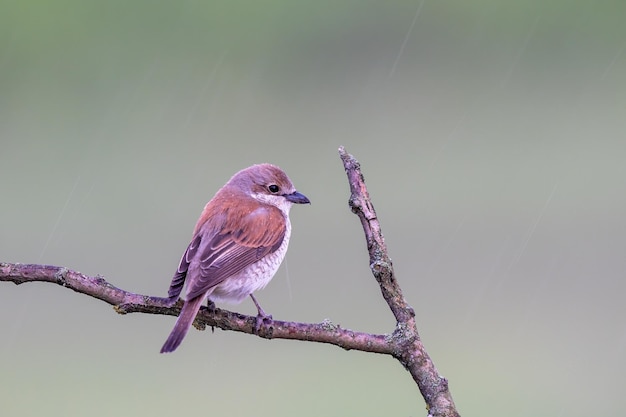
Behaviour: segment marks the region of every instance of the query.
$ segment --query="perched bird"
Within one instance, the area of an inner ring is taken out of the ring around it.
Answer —
[[[210,306],[213,302],[240,302],[249,295],[258,309],[257,320],[268,317],[257,302],[252,293],[266,286],[278,269],[285,256],[290,238],[291,228],[289,213],[292,204],[310,203],[309,199],[295,189],[290,179],[279,167],[269,164],[259,164],[244,169],[235,174],[215,195],[206,205],[195,227],[191,241],[181,260],[170,286],[168,295],[172,302],[176,301],[186,284],[186,297],[183,307],[174,327],[162,348],[161,353],[172,352],[179,346],[193,322],[204,300],[208,298]]]

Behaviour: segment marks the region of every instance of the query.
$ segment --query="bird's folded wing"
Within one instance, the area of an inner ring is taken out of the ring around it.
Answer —
[[[276,251],[282,244],[286,230],[286,223],[284,215],[278,208],[271,206],[263,206],[241,216],[228,213],[219,230],[211,230],[211,224],[210,220],[200,229],[188,248],[179,267],[179,271],[183,269],[187,270],[191,262],[199,262],[199,275],[194,277],[188,282],[187,299],[191,299],[201,295],[227,278],[238,273],[268,255]]]
[[[178,268],[172,279],[168,292],[168,298],[177,298],[180,294],[183,288],[192,255],[196,253],[201,240],[200,235],[195,235],[181,258]]]

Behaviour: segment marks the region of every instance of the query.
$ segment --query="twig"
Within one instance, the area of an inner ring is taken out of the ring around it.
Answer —
[[[349,204],[352,210],[360,219],[366,238],[370,261],[370,268],[380,287],[383,297],[397,320],[396,330],[392,334],[396,347],[392,354],[410,373],[417,384],[426,402],[429,412],[429,416],[459,416],[448,388],[448,381],[439,374],[420,340],[415,320],[415,313],[403,297],[401,289],[395,277],[392,265],[377,216],[367,190],[359,162],[341,146],[339,152],[350,183],[351,194]]]

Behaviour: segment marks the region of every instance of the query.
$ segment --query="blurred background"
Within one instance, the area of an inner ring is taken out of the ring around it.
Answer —
[[[278,163],[313,204],[292,209],[293,233],[288,257],[270,285],[257,296],[265,310],[279,320],[319,322],[325,319],[359,331],[390,333],[396,325],[368,268],[368,259],[359,220],[347,209],[348,184],[336,150],[341,144],[360,160],[405,297],[416,310],[422,340],[449,386],[461,415],[558,416],[619,415],[626,411],[626,307],[624,302],[626,257],[626,4],[622,2],[552,1],[225,2],[27,1],[8,1],[0,6],[0,261],[62,265],[90,275],[100,274],[116,286],[143,294],[164,295],[204,203],[238,170],[257,162]],[[52,284],[1,285],[0,292],[0,413],[4,416],[79,416],[203,414],[231,416],[426,416],[423,400],[408,373],[392,358],[309,343],[261,339],[231,332],[191,331],[179,350],[169,356],[157,353],[174,324],[175,317],[116,314],[109,305]],[[229,308],[254,315],[254,305],[248,300]]]

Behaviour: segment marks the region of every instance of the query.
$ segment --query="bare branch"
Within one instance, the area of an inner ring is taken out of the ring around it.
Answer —
[[[208,310],[205,306],[199,312],[194,323],[197,328],[203,329],[207,326],[257,335],[269,339],[288,339],[332,344],[344,349],[392,355],[410,372],[426,402],[430,416],[459,417],[449,391],[447,380],[439,375],[420,340],[415,320],[415,313],[405,300],[395,276],[378,219],[366,187],[359,163],[341,147],[339,152],[347,174],[351,192],[349,203],[352,210],[360,219],[365,234],[370,260],[370,267],[384,298],[397,321],[395,330],[389,335],[358,332],[342,328],[327,320],[314,324],[273,320],[263,323],[259,329],[255,330],[257,318],[221,309]],[[28,282],[50,282],[90,296],[112,305],[118,313],[125,314],[137,312],[153,314],[178,316],[183,301],[173,303],[170,299],[132,293],[115,287],[100,276],[93,277],[59,266],[0,263],[0,280],[20,284]]]
[[[345,329],[329,321],[316,324],[289,322],[275,320],[263,324],[257,334],[255,331],[256,317],[218,309],[211,311],[203,306],[195,321],[196,327],[202,330],[207,326],[253,334],[269,339],[289,339],[332,344],[348,350],[359,350],[367,352],[391,354],[394,346],[389,336],[357,332]],[[9,281],[19,285],[28,282],[50,282],[96,298],[115,306],[115,310],[121,314],[137,312],[164,315],[178,316],[182,305],[180,300],[172,307],[170,299],[132,293],[115,287],[100,276],[92,277],[59,266],[23,264],[0,263],[0,281]]]
[[[420,340],[415,320],[415,313],[403,297],[401,289],[395,278],[394,272],[377,216],[366,187],[364,177],[361,171],[359,162],[341,146],[339,151],[350,185],[351,193],[349,204],[352,210],[360,218],[366,238],[370,261],[370,268],[380,287],[383,297],[397,320],[397,327],[392,335],[398,348],[393,354],[410,373],[417,384],[427,404],[430,416],[459,416],[448,388],[448,382],[444,377],[440,376]]]

